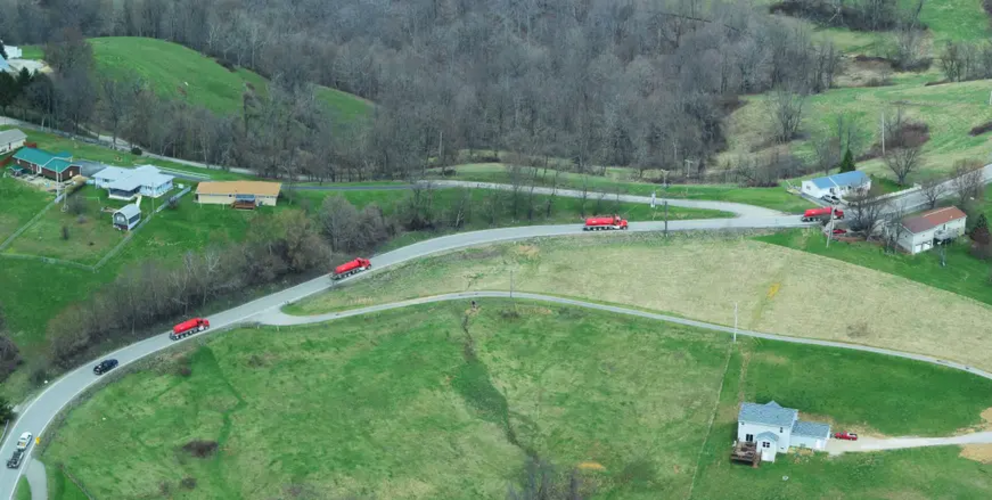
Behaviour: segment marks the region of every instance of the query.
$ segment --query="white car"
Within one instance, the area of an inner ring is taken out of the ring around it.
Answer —
[[[16,447],[17,450],[23,450],[27,449],[30,444],[31,440],[33,436],[30,432],[24,432],[20,437],[17,442]]]

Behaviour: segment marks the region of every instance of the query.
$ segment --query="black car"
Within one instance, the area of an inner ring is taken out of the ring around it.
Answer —
[[[23,455],[23,450],[15,450],[13,455],[7,462],[7,467],[13,469],[18,468],[22,461]]]
[[[115,359],[110,359],[100,362],[93,370],[95,374],[100,375],[109,371],[118,366],[119,362]]]

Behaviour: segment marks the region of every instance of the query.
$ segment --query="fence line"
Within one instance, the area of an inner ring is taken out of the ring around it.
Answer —
[[[93,268],[93,272],[104,266],[112,257],[116,256],[137,232],[141,228],[157,214],[168,207],[169,203],[164,203],[157,207],[154,212],[144,219],[124,237],[125,238],[106,254],[101,259]],[[187,187],[175,195],[170,197],[169,201],[178,200],[190,191],[192,187]]]
[[[83,264],[76,262],[54,258],[35,255],[8,253],[0,254],[4,258],[20,259],[23,260],[35,260],[50,264],[57,264],[69,266],[88,271],[95,272],[96,268],[93,266]]]
[[[25,231],[39,220],[50,209],[61,201],[61,195],[43,208],[24,225],[19,228],[9,237],[0,244],[0,253],[4,250],[18,237]]]

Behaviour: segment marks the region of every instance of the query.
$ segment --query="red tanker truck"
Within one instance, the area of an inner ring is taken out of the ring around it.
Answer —
[[[628,229],[628,221],[616,215],[609,217],[588,218],[585,222],[584,230],[624,230]]]
[[[178,324],[174,326],[173,331],[168,337],[172,340],[178,340],[198,332],[206,330],[211,326],[209,320],[201,318],[193,318]]]
[[[836,219],[844,219],[844,211],[830,207],[822,207],[824,208],[807,209],[801,219],[803,222],[822,221],[828,221],[832,211]]]
[[[332,279],[337,280],[372,268],[371,263],[367,258],[357,258],[336,267],[332,276]]]

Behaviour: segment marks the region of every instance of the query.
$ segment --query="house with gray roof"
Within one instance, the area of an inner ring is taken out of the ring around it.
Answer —
[[[93,179],[96,186],[108,190],[108,196],[113,199],[130,200],[139,195],[156,198],[172,190],[174,177],[163,173],[153,165],[144,165],[133,169],[110,166],[94,174]]]
[[[802,181],[801,188],[802,193],[814,198],[819,199],[827,195],[830,195],[842,198],[854,191],[864,189],[870,189],[871,185],[871,180],[864,172],[858,171],[853,171]]]
[[[787,452],[791,447],[824,450],[830,437],[830,426],[827,424],[798,420],[798,410],[784,407],[773,401],[763,404],[743,402],[739,412],[737,438],[739,442],[756,442],[762,461],[773,462],[777,453]]]

